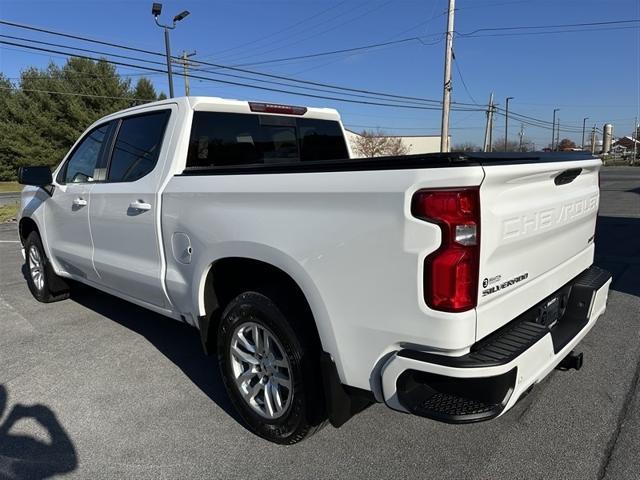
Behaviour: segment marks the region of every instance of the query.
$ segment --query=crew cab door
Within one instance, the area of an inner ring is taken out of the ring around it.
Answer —
[[[101,284],[127,296],[160,307],[167,307],[168,300],[164,292],[162,274],[163,266],[159,232],[159,188],[163,177],[161,168],[166,162],[166,148],[170,135],[165,135],[173,107],[162,106],[160,108],[117,119],[107,167],[106,182],[93,185],[91,196],[90,223],[94,246],[93,261]]]
[[[61,270],[73,275],[95,281],[97,276],[92,263],[92,245],[89,222],[90,194],[94,182],[99,181],[104,173],[103,164],[107,144],[112,127],[109,122],[91,130],[79,141],[56,176],[52,197],[46,201],[45,232],[52,259]]]

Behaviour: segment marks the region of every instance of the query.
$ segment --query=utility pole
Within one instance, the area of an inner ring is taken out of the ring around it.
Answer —
[[[584,146],[585,136],[585,132],[586,120],[590,118],[588,117],[584,117],[583,120],[582,137],[581,146],[581,150],[585,150]]]
[[[560,118],[558,117],[557,121],[556,136],[556,140],[555,144],[556,150],[559,148],[560,134]]]
[[[490,97],[487,112],[487,119],[486,123],[484,140],[483,151],[486,152],[490,152],[491,150],[492,133],[493,115],[493,102],[494,96],[493,91],[490,95]]]
[[[189,53],[182,51],[181,61],[183,69],[184,83],[185,91],[185,95],[188,96],[190,95],[190,88],[188,71],[190,64],[189,57],[196,55],[196,51]]]
[[[592,129],[591,142],[591,151],[592,155],[595,154],[596,142],[596,128],[595,123]]]
[[[508,123],[509,105],[509,101],[515,97],[506,97],[505,116],[505,132],[504,147],[504,151],[506,152],[508,148]]]
[[[519,151],[522,152],[523,152],[523,146],[524,128],[524,124],[521,124],[521,126],[519,134]]]
[[[491,108],[491,118],[489,134],[489,152],[493,152],[493,136],[494,122],[496,110],[497,110],[496,105],[493,101],[492,103]]]
[[[453,44],[454,16],[455,12],[455,0],[449,0],[448,13],[447,30],[446,34],[445,51],[444,76],[443,93],[442,121],[441,126],[441,143],[440,152],[450,152],[449,139],[449,122],[452,86],[451,71]]]
[[[636,159],[637,159],[638,149],[638,131],[640,127],[638,123],[638,118],[636,115],[634,123],[634,129],[632,135],[633,140],[634,138],[634,145],[633,156],[631,164],[632,166],[635,165]]]
[[[551,144],[551,148],[552,152],[554,150],[555,132],[556,116],[556,112],[560,110],[556,108],[556,109],[553,110],[553,116],[552,133]]]

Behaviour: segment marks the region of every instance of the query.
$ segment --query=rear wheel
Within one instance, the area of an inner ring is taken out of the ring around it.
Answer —
[[[225,386],[234,405],[253,432],[273,442],[284,444],[296,443],[313,434],[323,426],[326,418],[318,368],[318,358],[307,334],[294,328],[295,318],[288,319],[272,299],[259,292],[244,292],[230,302],[224,312],[219,326],[218,343],[218,358]]]
[[[68,285],[62,278],[55,274],[44,251],[41,239],[38,233],[34,231],[30,233],[25,242],[24,247],[25,248],[27,283],[32,294],[39,302],[48,303],[65,299],[69,297],[69,290]]]

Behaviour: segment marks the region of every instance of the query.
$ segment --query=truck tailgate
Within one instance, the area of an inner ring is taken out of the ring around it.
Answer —
[[[593,261],[594,235],[599,202],[598,176],[601,162],[595,158],[572,160],[570,154],[565,161],[556,156],[556,160],[544,159],[540,161],[510,162],[482,162],[486,176],[480,188],[481,208],[481,239],[476,337],[479,339],[494,331],[551,294],[588,267]]]

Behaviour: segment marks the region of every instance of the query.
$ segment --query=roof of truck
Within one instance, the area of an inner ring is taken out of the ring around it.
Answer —
[[[326,108],[307,107],[279,104],[272,102],[263,102],[248,100],[225,99],[219,97],[197,96],[181,96],[147,103],[116,112],[106,116],[94,123],[95,124],[131,113],[135,113],[149,108],[173,104],[180,104],[197,111],[209,111],[235,113],[257,113],[267,115],[288,115],[285,111],[270,112],[256,111],[251,111],[250,104],[258,104],[266,106],[302,108],[307,110],[302,114],[296,114],[291,116],[329,120],[340,121],[340,115],[336,109]]]
[[[244,113],[253,113],[287,115],[283,112],[260,112],[252,111],[250,107],[250,103],[266,105],[302,107],[307,111],[302,115],[294,115],[297,116],[303,116],[307,118],[316,118],[330,120],[340,120],[340,116],[337,110],[330,108],[320,108],[286,104],[281,104],[273,102],[265,102],[261,101],[228,99],[217,97],[189,96],[191,97],[186,97],[193,109],[197,111],[218,111]]]

